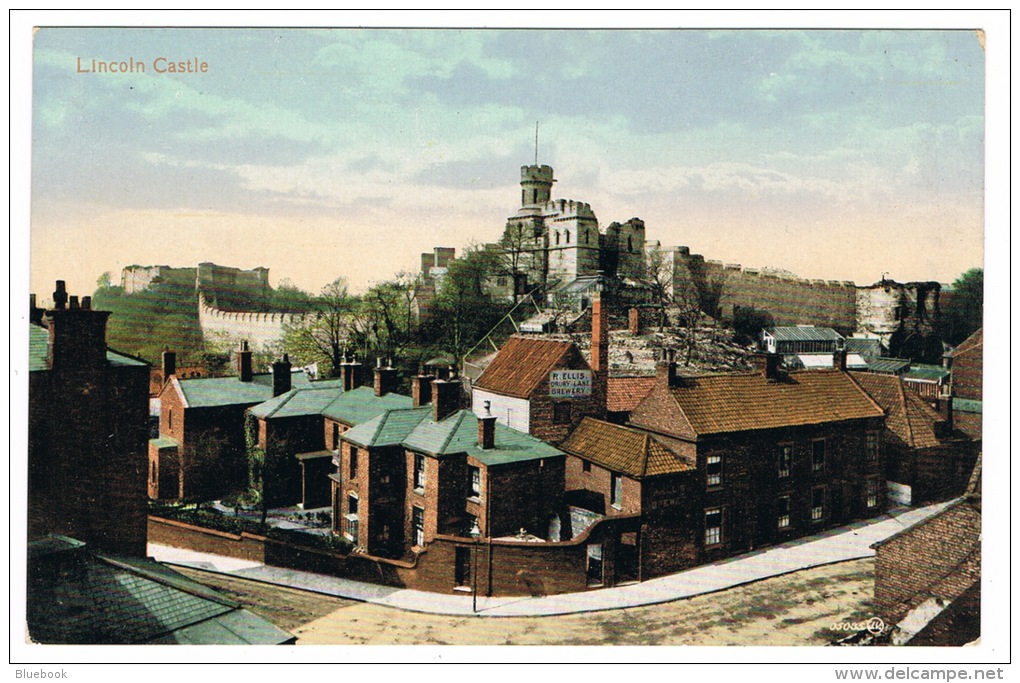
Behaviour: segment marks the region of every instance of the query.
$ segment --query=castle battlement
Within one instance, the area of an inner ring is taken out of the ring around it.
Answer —
[[[264,312],[254,311],[225,311],[211,306],[205,299],[204,295],[200,290],[198,298],[199,323],[204,336],[232,344],[247,340],[254,348],[270,349],[282,341],[286,326],[306,324],[315,320],[315,313]]]

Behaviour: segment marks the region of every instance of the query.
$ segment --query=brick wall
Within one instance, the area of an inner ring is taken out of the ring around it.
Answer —
[[[567,436],[580,422],[584,416],[603,418],[605,414],[604,384],[594,377],[592,395],[587,398],[555,400],[549,396],[549,381],[547,375],[529,397],[529,431],[531,435],[555,445],[564,440]],[[591,369],[575,348],[572,353],[570,353],[552,369]],[[569,403],[571,407],[569,423],[558,424],[554,418],[554,403]]]
[[[582,458],[568,454],[565,461],[565,486],[567,493],[581,491],[591,495],[580,496],[573,494],[578,500],[585,500],[597,505],[592,510],[608,516],[641,514],[642,482],[627,476],[621,476],[622,495],[619,507],[611,506],[612,471],[592,463],[588,472],[583,471],[585,462]]]
[[[564,484],[564,458],[558,456],[493,467],[481,465],[483,481],[483,491],[489,495],[489,501],[482,499],[480,508],[485,508],[483,534],[492,537],[514,535],[522,528],[535,535],[544,538],[548,535],[550,519],[559,511]]]
[[[875,606],[882,616],[893,622],[897,621],[909,610],[909,603],[914,597],[951,572],[980,544],[981,515],[967,500],[953,505],[941,513],[880,544],[876,550],[875,585]]]

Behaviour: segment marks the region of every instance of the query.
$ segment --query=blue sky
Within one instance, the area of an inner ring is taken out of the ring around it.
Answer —
[[[268,266],[275,282],[286,279],[312,292],[342,274],[357,288],[416,267],[418,252],[496,240],[517,203],[520,166],[534,161],[534,123],[540,122],[539,161],[556,169],[554,195],[589,202],[603,225],[637,216],[645,219],[648,237],[728,262],[785,268],[806,277],[874,282],[885,273],[898,280],[949,280],[982,261],[984,133],[984,52],[974,31],[570,30],[103,29],[43,28],[34,35],[31,287],[47,294],[59,276],[75,291],[90,291],[99,274],[133,264],[193,265],[203,259],[241,267]],[[146,74],[76,73],[77,59],[145,62]],[[207,61],[207,74],[155,74],[151,63],[159,56]],[[67,244],[79,245],[69,260]]]

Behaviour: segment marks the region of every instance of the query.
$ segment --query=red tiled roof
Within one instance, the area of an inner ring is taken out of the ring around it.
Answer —
[[[649,393],[654,386],[656,379],[653,375],[644,377],[609,377],[607,381],[607,411],[614,412],[628,412],[633,410]]]
[[[675,440],[628,427],[613,424],[586,416],[562,444],[560,449],[613,471],[637,478],[696,470],[696,465],[693,457],[682,454]]]
[[[955,358],[982,346],[983,346],[983,328],[980,328],[957,346],[950,354]]]
[[[568,353],[576,353],[581,363],[585,363],[572,342],[511,337],[502,347],[474,385],[479,388],[510,396],[527,399],[538,386]]]
[[[790,373],[780,380],[768,381],[759,373],[689,377],[683,378],[680,386],[670,387],[670,393],[696,434],[714,434],[814,424],[884,416],[883,410],[845,373],[838,371],[813,370]]]
[[[904,388],[900,376],[861,372],[855,372],[850,375],[886,412],[886,429],[910,448],[922,448],[938,446],[940,442],[935,433],[934,424],[943,419],[915,393]]]

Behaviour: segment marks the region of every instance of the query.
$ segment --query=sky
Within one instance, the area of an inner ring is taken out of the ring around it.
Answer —
[[[979,34],[966,30],[614,30],[53,28],[36,31],[33,52],[30,285],[45,299],[60,278],[72,293],[90,293],[100,275],[132,264],[193,266],[204,260],[242,268],[269,267],[273,285],[286,281],[313,293],[338,276],[347,276],[354,291],[418,267],[421,251],[495,241],[519,204],[520,166],[530,164],[537,160],[556,169],[553,196],[589,202],[602,226],[639,216],[650,239],[729,263],[786,269],[804,277],[872,283],[880,279],[950,281],[983,261],[984,111],[984,52]],[[208,63],[205,73],[156,73],[158,57]],[[132,60],[145,66],[145,73],[94,73],[91,62]]]

